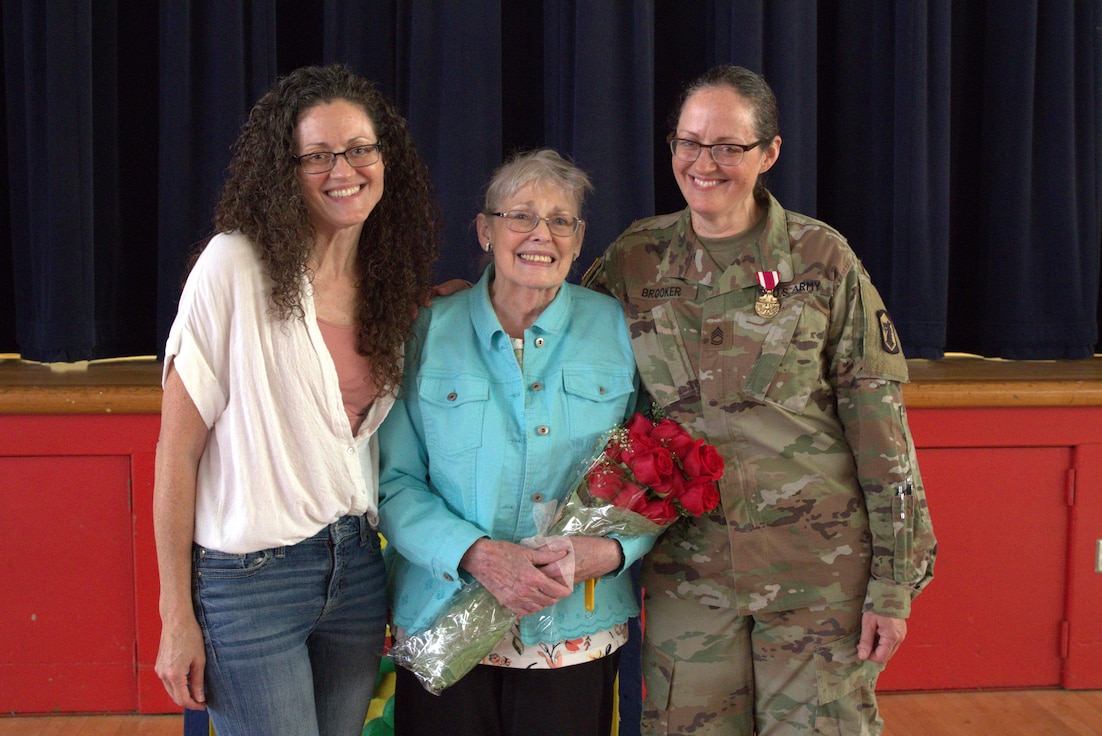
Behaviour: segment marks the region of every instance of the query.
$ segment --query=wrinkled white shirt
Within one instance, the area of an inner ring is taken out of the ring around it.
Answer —
[[[380,394],[354,437],[343,405],[336,368],[317,325],[312,290],[304,279],[303,318],[278,319],[269,309],[272,283],[248,238],[236,232],[214,236],[188,277],[165,349],[164,376],[173,364],[210,431],[197,476],[195,543],[232,554],[296,544],[342,516],[365,514],[376,526],[378,502],[378,446],[375,433],[394,401],[393,394]]]

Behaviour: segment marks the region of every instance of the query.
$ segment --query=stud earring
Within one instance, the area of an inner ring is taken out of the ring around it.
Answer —
[[[492,242],[488,241],[487,240],[485,251],[488,253],[492,253],[493,249]]]

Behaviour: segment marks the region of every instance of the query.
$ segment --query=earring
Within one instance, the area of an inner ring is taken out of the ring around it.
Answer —
[[[488,241],[487,240],[485,251],[488,253],[492,253],[493,249],[492,242]]]

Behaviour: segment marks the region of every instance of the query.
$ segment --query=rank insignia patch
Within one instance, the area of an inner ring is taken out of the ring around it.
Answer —
[[[898,354],[900,351],[900,343],[896,331],[887,310],[878,310],[877,315],[880,331],[881,344],[885,352],[892,354]]]

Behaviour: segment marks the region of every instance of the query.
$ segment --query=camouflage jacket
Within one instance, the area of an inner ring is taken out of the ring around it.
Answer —
[[[911,600],[931,580],[936,546],[899,385],[907,379],[907,365],[880,296],[842,235],[823,223],[785,210],[767,193],[765,227],[754,247],[738,254],[729,268],[721,271],[693,232],[688,211],[640,220],[627,229],[585,275],[584,284],[611,294],[623,303],[641,376],[654,401],[695,435],[715,445],[726,460],[719,509],[704,517],[680,520],[660,539],[644,563],[642,582],[651,594],[671,595],[747,612],[788,610],[865,596],[865,611],[893,617],[908,617]],[[778,271],[779,312],[771,317],[756,314],[755,304],[764,293],[757,281],[758,271]]]

